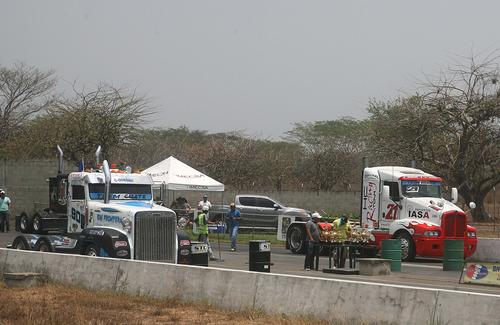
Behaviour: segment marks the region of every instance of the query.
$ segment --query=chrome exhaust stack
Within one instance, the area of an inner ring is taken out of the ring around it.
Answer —
[[[105,178],[105,188],[104,199],[104,203],[109,203],[110,197],[111,174],[111,173],[108,162],[109,161],[105,160],[103,162],[103,171]]]
[[[59,153],[59,159],[58,174],[62,174],[64,171],[63,151],[59,145],[57,145],[58,155]]]
[[[100,162],[101,146],[99,145],[95,153],[96,159],[96,166],[98,166]]]

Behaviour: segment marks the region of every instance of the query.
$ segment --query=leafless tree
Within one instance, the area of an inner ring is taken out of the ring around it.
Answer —
[[[452,185],[457,186],[461,195],[467,202],[476,201],[477,208],[471,212],[475,220],[482,220],[488,217],[483,204],[486,195],[500,180],[500,91],[498,57],[490,56],[478,62],[476,57],[468,58],[465,64],[459,62],[455,65],[447,68],[438,78],[428,77],[421,90],[421,94],[401,99],[391,103],[372,103],[370,110],[375,135],[374,139],[377,150],[397,157],[402,155],[420,160],[425,168],[446,178]]]
[[[101,84],[91,91],[74,89],[74,96],[70,98],[62,98],[53,103],[46,114],[40,116],[30,124],[25,133],[27,151],[31,151],[31,156],[42,156],[55,152],[55,145],[60,144],[64,149],[67,159],[74,161],[78,161],[83,158],[87,161],[94,161],[94,153],[98,145],[102,146],[103,157],[112,158],[117,150],[134,141],[135,135],[141,128],[145,118],[151,114],[152,110],[147,99],[125,89],[119,89],[109,85]]]
[[[53,71],[44,72],[34,67],[28,66],[23,63],[17,63],[12,68],[0,67],[0,138],[5,139],[9,138],[26,122],[35,115],[47,108],[53,103],[53,98],[51,93],[57,83]]]

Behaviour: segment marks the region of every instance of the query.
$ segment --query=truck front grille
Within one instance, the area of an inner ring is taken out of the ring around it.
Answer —
[[[466,226],[466,220],[465,215],[457,214],[448,214],[444,213],[442,220],[442,228],[444,232],[444,237],[451,237],[462,238],[465,236]]]
[[[166,211],[146,211],[136,213],[135,218],[134,243],[135,241],[134,252],[134,258],[138,260],[157,261],[168,262],[175,263],[176,247],[176,217],[174,213]]]

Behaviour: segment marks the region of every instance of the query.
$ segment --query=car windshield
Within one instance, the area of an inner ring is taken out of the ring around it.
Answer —
[[[426,197],[441,198],[441,182],[431,181],[410,180],[408,181],[401,181],[402,191],[404,196],[412,198],[415,197]]]
[[[142,200],[147,201],[152,199],[151,185],[133,184],[111,184],[110,189],[110,200]],[[104,200],[104,184],[89,184],[89,195],[91,200]]]

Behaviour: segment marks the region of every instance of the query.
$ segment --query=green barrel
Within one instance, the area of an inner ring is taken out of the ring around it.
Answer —
[[[401,241],[398,239],[391,239],[389,240],[382,240],[382,247],[381,252],[382,258],[391,260],[391,271],[396,272],[401,272]]]
[[[458,240],[444,239],[444,250],[443,267],[443,271],[462,271],[464,264],[464,240]]]

